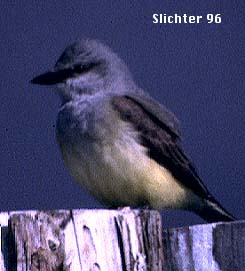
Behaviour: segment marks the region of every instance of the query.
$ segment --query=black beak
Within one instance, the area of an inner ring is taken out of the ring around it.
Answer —
[[[67,78],[71,76],[71,74],[70,69],[66,69],[68,70],[63,70],[54,72],[50,71],[40,75],[34,78],[29,82],[33,84],[46,85],[53,85],[55,84],[64,82]]]
[[[81,66],[80,64],[73,66],[75,67],[69,68],[68,68],[56,71],[50,71],[40,75],[34,78],[29,82],[33,84],[46,85],[52,85],[64,82],[66,79],[71,78],[79,74],[85,73],[94,68],[98,66],[100,63],[93,62],[86,65]]]

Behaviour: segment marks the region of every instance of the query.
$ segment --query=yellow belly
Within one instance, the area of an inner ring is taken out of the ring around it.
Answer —
[[[89,153],[80,152],[79,155],[64,154],[64,158],[67,165],[75,179],[84,187],[88,189],[95,197],[104,202],[113,206],[136,206],[143,202],[150,205],[150,207],[158,209],[169,208],[183,209],[187,206],[192,197],[192,193],[179,184],[168,170],[158,164],[154,160],[149,158],[144,147],[139,144],[136,139],[137,136],[129,129],[124,129],[122,134],[113,140],[113,144],[94,144]]]

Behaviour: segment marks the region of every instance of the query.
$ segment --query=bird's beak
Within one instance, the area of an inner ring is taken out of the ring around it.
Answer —
[[[30,81],[32,84],[47,85],[52,85],[65,82],[67,79],[72,78],[79,74],[83,74],[100,65],[100,63],[94,62],[82,66],[81,64],[80,64],[73,66],[75,67],[67,68],[55,71],[49,71],[34,78]]]
[[[60,70],[62,71],[49,71],[34,78],[29,82],[33,84],[46,85],[52,85],[64,82],[70,75],[70,73],[68,73],[64,70]]]

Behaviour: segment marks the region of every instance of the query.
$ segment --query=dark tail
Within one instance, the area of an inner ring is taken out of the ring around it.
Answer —
[[[224,209],[219,203],[215,201],[205,200],[205,204],[204,204],[201,209],[195,210],[197,214],[205,220],[210,223],[215,222],[221,222],[233,221],[238,220],[235,218]]]

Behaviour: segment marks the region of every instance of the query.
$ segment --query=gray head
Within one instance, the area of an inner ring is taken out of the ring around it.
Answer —
[[[122,60],[108,47],[102,43],[96,40],[86,39],[74,43],[66,48],[56,63],[53,70],[45,73],[34,78],[31,83],[43,85],[55,85],[55,86],[64,101],[70,100],[85,94],[89,95],[101,91],[120,91],[120,87],[123,87],[124,84],[133,84],[130,73]]]

